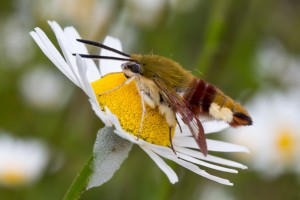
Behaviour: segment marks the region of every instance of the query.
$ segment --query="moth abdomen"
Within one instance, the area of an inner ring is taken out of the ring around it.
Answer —
[[[191,90],[188,91],[184,97],[186,102],[188,106],[195,115],[200,115],[204,116],[207,115],[216,119],[225,121],[233,127],[244,125],[252,125],[252,120],[245,108],[244,108],[237,102],[228,96],[227,96],[220,90],[214,86],[204,81],[196,78],[192,84],[193,86]]]

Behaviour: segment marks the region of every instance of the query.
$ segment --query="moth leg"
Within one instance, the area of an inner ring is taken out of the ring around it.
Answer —
[[[177,155],[173,145],[172,138],[172,129],[176,123],[177,122],[178,122],[175,114],[171,108],[171,106],[165,102],[161,101],[159,107],[159,111],[160,109],[161,114],[165,115],[165,118],[167,123],[169,127],[169,135],[170,147],[174,153],[176,155]],[[181,130],[181,127],[180,128]]]
[[[177,124],[179,128],[181,133],[182,133],[182,129],[180,124],[177,118],[177,116],[175,116],[175,119]]]
[[[142,114],[141,118],[140,125],[137,137],[137,139],[138,141],[142,130],[143,124],[144,119],[146,114],[145,102],[143,98],[143,95],[144,91],[142,90],[140,90],[141,100],[142,110]]]
[[[133,76],[131,77],[116,87],[101,94],[98,95],[101,96],[107,94],[116,90],[127,84],[128,84],[135,79],[135,76]]]
[[[175,155],[177,155],[173,145],[172,138],[172,134],[171,130],[172,132],[172,127],[169,127],[169,134],[170,146]]]

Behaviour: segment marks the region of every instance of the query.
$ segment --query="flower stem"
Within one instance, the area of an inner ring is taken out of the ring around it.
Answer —
[[[86,190],[89,179],[92,174],[93,156],[94,155],[92,155],[85,164],[84,166],[75,179],[72,184],[69,188],[67,192],[64,197],[64,200],[72,200],[79,199],[82,193]]]

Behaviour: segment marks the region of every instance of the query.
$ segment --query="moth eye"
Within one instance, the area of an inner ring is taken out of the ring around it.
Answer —
[[[134,73],[141,74],[142,71],[141,68],[140,64],[135,62],[126,62],[128,63],[123,63],[121,66],[122,69],[125,70],[129,70]]]
[[[139,64],[135,63],[131,64],[127,67],[134,73],[141,73],[141,68]]]

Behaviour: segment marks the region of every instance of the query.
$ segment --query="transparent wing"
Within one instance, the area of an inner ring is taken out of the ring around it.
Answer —
[[[187,125],[196,141],[201,151],[204,155],[207,155],[207,144],[206,142],[204,130],[202,125],[200,121],[197,116],[195,116],[193,112],[189,109],[183,101],[183,100],[179,98],[163,86],[163,85],[159,79],[160,78],[155,78],[154,81],[156,84],[161,90],[165,96],[168,100],[172,108],[181,118],[183,122]]]

